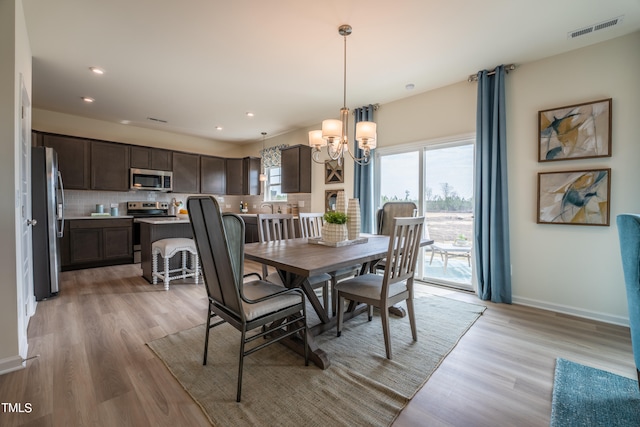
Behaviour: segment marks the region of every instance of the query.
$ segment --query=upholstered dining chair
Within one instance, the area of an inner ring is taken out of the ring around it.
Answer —
[[[299,213],[300,231],[301,237],[308,238],[321,237],[321,232],[324,221],[323,222],[324,213]],[[331,304],[333,317],[335,316],[337,311],[337,299],[335,287],[338,282],[343,279],[355,276],[358,274],[361,267],[359,264],[354,266],[345,268],[333,272],[329,272],[331,279]]]
[[[376,213],[377,234],[382,235],[389,235],[392,229],[393,219],[396,217],[411,217],[417,215],[417,205],[413,202],[386,202]],[[386,259],[383,259],[376,264],[376,270],[385,270]]]
[[[372,321],[373,307],[377,307],[380,312],[387,359],[392,359],[392,354],[389,325],[389,307],[402,301],[406,301],[407,309],[413,340],[417,342],[417,335],[413,299],[414,292],[413,287],[414,273],[419,253],[424,221],[424,217],[397,217],[392,222],[393,226],[389,238],[389,245],[386,257],[387,264],[383,275],[371,273],[358,276],[338,283],[336,287],[338,300],[337,337],[341,336],[343,326],[345,299],[360,302],[368,305],[368,311],[369,321]]]
[[[417,215],[417,205],[413,202],[386,202],[377,212],[376,216],[377,222],[377,234],[384,235],[389,235],[393,227],[392,222],[394,217],[411,217]]]
[[[258,233],[260,242],[267,242],[280,241],[295,238],[295,228],[293,214],[257,214]],[[332,277],[328,274],[318,274],[320,275],[310,276],[307,280],[312,289],[322,288],[324,309],[328,313],[329,296],[328,285]],[[267,266],[263,264],[262,269],[264,280],[280,285],[284,286],[282,280],[277,272],[269,274]]]
[[[627,298],[632,346],[637,373],[639,390],[640,388],[640,214],[621,214],[617,216],[617,222],[625,283]]]
[[[308,365],[306,310],[304,294],[301,289],[284,289],[280,286],[261,280],[243,283],[244,257],[244,240],[245,226],[243,220],[235,214],[221,214],[217,201],[213,197],[201,196],[188,197],[187,207],[194,237],[201,262],[201,267],[208,295],[208,306],[203,362],[206,366],[209,341],[209,333],[211,329],[226,322],[241,332],[237,390],[236,401],[241,402],[243,365],[244,357],[284,338],[294,335],[302,335],[304,340],[305,354],[305,365]],[[247,348],[254,341],[258,343]]]

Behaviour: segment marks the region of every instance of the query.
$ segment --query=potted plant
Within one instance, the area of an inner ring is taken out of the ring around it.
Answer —
[[[347,215],[342,212],[331,211],[324,214],[324,223],[322,229],[322,239],[325,241],[334,243],[346,240],[348,235],[347,224]]]
[[[459,234],[455,240],[454,243],[455,246],[470,246],[470,243],[467,238],[464,234]]]

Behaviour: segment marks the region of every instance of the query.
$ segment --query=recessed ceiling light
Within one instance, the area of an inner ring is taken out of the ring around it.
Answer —
[[[221,131],[223,128],[220,126],[216,126],[215,128],[216,130]]]
[[[408,90],[413,90],[415,87],[416,86],[412,83],[408,83],[410,84],[406,84],[405,89]]]
[[[130,120],[121,120],[120,123],[126,125],[130,124],[131,123]]]
[[[102,68],[94,67],[90,67],[89,69],[94,73],[100,75],[104,74],[104,70],[100,69]]]
[[[93,103],[95,100],[93,98],[87,97],[82,97],[82,100],[85,102],[89,103]]]
[[[254,117],[254,113],[250,112],[248,112],[246,113],[247,117]]]

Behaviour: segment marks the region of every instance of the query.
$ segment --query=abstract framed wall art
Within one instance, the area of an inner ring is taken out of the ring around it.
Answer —
[[[539,144],[538,148],[539,162],[603,157],[611,157],[611,136],[612,98],[596,101],[539,111],[538,116]]]
[[[594,169],[590,170],[552,172],[542,172],[538,174],[538,207],[537,223],[579,225],[610,226],[610,181],[611,169]]]

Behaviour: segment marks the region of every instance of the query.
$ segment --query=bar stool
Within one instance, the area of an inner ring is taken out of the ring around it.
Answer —
[[[152,243],[152,280],[154,285],[158,283],[158,279],[163,280],[165,290],[169,290],[169,281],[172,280],[194,277],[196,285],[198,282],[198,276],[200,273],[198,255],[194,240],[187,238],[168,238],[156,241]],[[171,258],[178,253],[182,254],[182,267],[170,270],[169,263]],[[162,255],[164,262],[164,272],[158,272],[158,255]],[[187,256],[188,252],[191,256],[191,268],[187,268]],[[182,274],[172,275],[170,274],[178,272]]]

